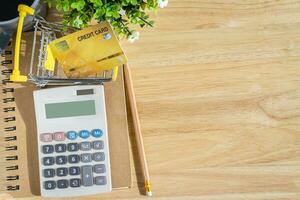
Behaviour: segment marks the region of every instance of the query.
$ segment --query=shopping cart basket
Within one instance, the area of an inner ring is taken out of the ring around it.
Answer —
[[[61,24],[46,21],[45,19],[37,15],[34,15],[34,10],[30,7],[22,4],[18,6],[19,15],[19,19],[16,38],[15,50],[14,63],[14,67],[12,75],[10,76],[10,80],[14,82],[25,82],[29,81],[41,87],[48,85],[72,85],[95,84],[102,84],[103,82],[115,80],[117,76],[118,68],[119,67],[115,67],[110,70],[104,70],[97,74],[93,77],[85,78],[68,78],[58,73],[59,64],[55,60],[51,55],[46,55],[50,53],[47,51],[48,45],[51,41],[70,33],[77,31],[79,29]],[[29,71],[28,75],[21,75],[19,67],[19,59],[22,30],[24,19],[28,15],[32,15],[32,19],[34,24],[34,32],[30,64]],[[46,66],[47,63],[54,66],[50,71]],[[37,58],[35,52],[37,49],[39,50]]]

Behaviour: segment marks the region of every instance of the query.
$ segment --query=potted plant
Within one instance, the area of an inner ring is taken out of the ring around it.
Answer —
[[[139,33],[133,29],[134,25],[139,25],[140,27],[153,26],[154,21],[149,18],[147,11],[155,11],[158,7],[162,8],[168,5],[168,0],[50,0],[46,0],[49,6],[55,1],[55,5],[57,10],[62,13],[63,17],[63,24],[69,25],[80,28],[86,27],[90,22],[94,19],[99,22],[105,20],[109,21],[115,32],[119,36],[123,36],[128,39],[129,42],[133,42],[139,38]]]

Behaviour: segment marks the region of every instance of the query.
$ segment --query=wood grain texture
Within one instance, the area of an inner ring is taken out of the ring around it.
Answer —
[[[134,44],[123,43],[131,67],[147,157],[153,187],[154,199],[184,200],[189,199],[237,200],[246,199],[254,200],[271,199],[279,200],[300,199],[300,21],[300,0],[172,0],[166,9],[161,9],[153,16],[157,23],[154,29],[141,29],[141,39]],[[141,176],[137,161],[133,168],[134,180],[133,189],[116,191],[108,194],[85,198],[87,199],[147,199],[139,193],[136,176]],[[136,150],[133,140],[133,158],[136,158]]]

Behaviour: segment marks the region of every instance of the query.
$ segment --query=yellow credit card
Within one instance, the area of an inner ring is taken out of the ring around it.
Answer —
[[[124,53],[117,38],[116,37],[109,23],[105,21],[98,24],[73,33],[55,40],[50,43],[49,44],[51,50],[53,55],[57,60],[60,65],[63,69],[67,77],[77,78],[88,77],[96,74],[104,70],[111,70],[115,67],[127,63],[127,58]]]

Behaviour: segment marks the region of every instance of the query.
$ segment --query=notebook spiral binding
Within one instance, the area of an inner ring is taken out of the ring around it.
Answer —
[[[8,59],[4,59],[6,60],[1,61],[2,68],[5,67],[1,72],[4,78],[2,80],[2,84],[6,85],[9,81],[9,76],[12,72],[12,70],[7,67],[12,64],[12,60]],[[20,190],[20,185],[16,184],[11,183],[20,179],[20,178],[18,174],[13,174],[15,175],[7,175],[6,177],[6,181],[10,183],[6,186],[6,190],[9,191],[13,191]],[[16,128],[17,127],[13,125],[9,125],[11,126],[4,127],[4,132],[7,133],[3,140],[7,142],[16,141],[17,139],[17,135],[15,134]],[[9,163],[13,163],[13,161],[17,161],[18,159],[18,155],[11,154],[11,152],[17,151],[18,150],[18,146],[14,145],[4,146],[4,151],[10,152],[5,158],[5,160]],[[6,171],[17,171],[19,168],[19,166],[15,164],[11,164],[8,166],[6,166]],[[6,123],[10,123],[16,121],[16,120],[15,116],[7,116],[2,119]],[[8,113],[10,113],[15,111],[15,107],[9,106],[5,106],[4,105],[3,112]],[[16,101],[13,97],[6,97],[4,98],[3,99],[3,103],[6,104]],[[12,93],[14,92],[14,88],[8,88],[6,87],[2,89],[2,93],[5,94]],[[12,51],[8,50],[6,50],[2,52],[1,56],[5,58],[8,55],[12,55]],[[10,46],[11,44],[12,43],[7,44]]]

